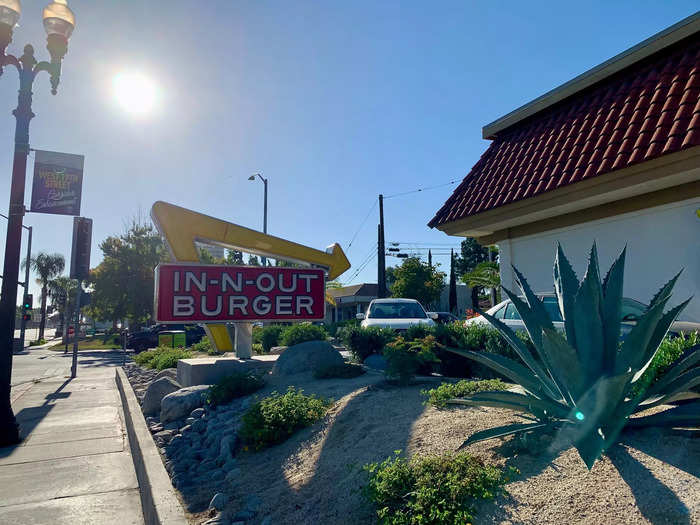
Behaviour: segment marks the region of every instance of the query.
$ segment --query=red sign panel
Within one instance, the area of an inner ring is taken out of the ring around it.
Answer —
[[[155,271],[156,285],[155,309],[157,322],[164,323],[213,322],[271,320],[283,321],[300,320],[322,320],[325,314],[325,273],[322,269],[300,268],[209,265],[188,264],[160,264]]]

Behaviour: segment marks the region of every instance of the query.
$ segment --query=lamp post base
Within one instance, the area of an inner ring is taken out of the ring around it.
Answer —
[[[20,430],[11,409],[8,414],[6,410],[0,417],[0,447],[4,447],[18,444],[21,440]]]

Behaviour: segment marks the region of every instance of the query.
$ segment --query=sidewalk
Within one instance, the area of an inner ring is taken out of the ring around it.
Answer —
[[[0,449],[0,523],[43,524],[93,524],[100,523],[143,524],[139,490],[126,432],[120,399],[114,377],[114,366],[121,364],[122,356],[116,351],[80,351],[77,379],[70,380],[71,355],[38,348],[13,356],[12,404],[25,440],[20,445]]]

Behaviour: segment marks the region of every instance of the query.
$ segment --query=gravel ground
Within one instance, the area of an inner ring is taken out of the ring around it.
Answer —
[[[361,377],[347,380],[314,380],[307,374],[282,378],[269,378],[269,385],[257,395],[264,395],[273,390],[284,391],[289,384],[338,400],[324,421],[291,437],[287,442],[258,453],[239,450],[235,459],[239,475],[229,484],[202,482],[197,488],[203,498],[222,490],[227,496],[226,515],[233,516],[253,497],[260,502],[258,512],[247,524],[374,524],[373,510],[362,497],[361,490],[367,479],[361,465],[383,460],[399,449],[410,455],[454,451],[470,433],[494,426],[522,421],[515,413],[505,409],[479,408],[440,410],[424,406],[420,389],[433,387],[435,383],[419,384],[403,388],[386,384],[380,374],[369,373]],[[472,445],[467,450],[491,463],[519,468],[520,474],[498,499],[481,505],[475,523],[524,524],[638,524],[700,524],[700,432],[696,430],[664,430],[651,429],[625,432],[620,443],[589,472],[574,449],[559,451],[552,462],[543,454],[538,456],[517,452],[512,440],[493,440]],[[207,511],[189,515],[192,524],[202,523],[212,516]],[[148,381],[142,376],[139,387]]]

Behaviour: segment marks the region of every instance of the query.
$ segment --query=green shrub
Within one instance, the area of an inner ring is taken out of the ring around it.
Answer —
[[[360,321],[356,319],[350,319],[346,320],[333,323],[329,323],[324,325],[330,337],[337,337],[342,339],[344,330],[348,327],[353,326],[360,326]]]
[[[223,353],[218,351],[211,342],[208,336],[204,336],[200,341],[192,345],[189,349],[193,352],[198,352],[205,353],[209,355],[219,355]]]
[[[429,335],[435,335],[435,326],[430,326],[426,324],[411,324],[408,328],[402,335],[406,341],[411,341],[425,338]]]
[[[384,356],[387,362],[387,368],[385,372],[386,378],[397,381],[401,385],[407,385],[418,371],[423,367],[438,362],[438,359],[434,352],[438,344],[433,336],[428,336],[422,339],[413,341],[407,341],[400,336],[395,340],[384,347]]]
[[[379,525],[442,524],[447,525],[471,523],[474,518],[476,503],[480,500],[492,498],[500,492],[504,484],[509,481],[509,475],[518,471],[511,469],[506,473],[495,467],[485,465],[482,460],[463,452],[459,453],[418,457],[407,460],[399,456],[398,450],[395,457],[391,457],[380,463],[367,464],[364,468],[369,475],[369,481],[364,490],[365,496],[375,505]]]
[[[280,345],[280,336],[283,330],[284,330],[284,326],[280,325],[267,325],[262,328],[260,335],[260,340],[262,347],[264,353],[269,353],[272,348]]]
[[[314,325],[312,324],[302,323],[289,326],[284,329],[280,337],[280,341],[283,346],[291,346],[305,342],[318,340],[323,341],[327,340],[328,335],[323,326]]]
[[[313,371],[313,377],[317,379],[336,378],[352,378],[357,377],[365,373],[366,371],[361,365],[349,363],[344,363],[341,365],[332,365],[318,368]]]
[[[29,344],[29,346],[36,346],[46,344],[46,342],[47,342],[44,338],[33,341],[32,340]]]
[[[263,349],[263,347],[261,343],[253,343],[252,346],[252,350],[254,354],[260,355],[265,353]]]
[[[261,344],[262,342],[262,338],[263,326],[255,325],[252,328],[252,340],[253,344]]]
[[[438,408],[444,408],[450,399],[458,398],[479,392],[492,391],[504,391],[508,389],[509,385],[499,379],[491,379],[476,381],[462,380],[456,383],[444,383],[433,389],[423,390],[420,393],[428,397],[428,399],[425,404],[431,404]]]
[[[193,354],[189,351],[181,348],[173,348],[165,346],[160,347],[136,354],[133,358],[136,363],[143,367],[160,370],[176,367],[178,359],[184,359],[191,358]]]
[[[351,325],[344,328],[342,336],[343,342],[347,348],[352,352],[355,359],[360,362],[364,361],[368,356],[374,353],[381,353],[385,345],[396,338],[397,334],[393,330],[377,327],[362,328],[356,325]]]
[[[301,389],[297,390],[290,386],[285,394],[274,392],[270,395],[253,404],[242,417],[242,423],[239,433],[245,445],[256,450],[260,450],[283,441],[300,429],[309,426],[324,416],[332,401],[313,395],[305,395]]]
[[[681,334],[675,337],[666,336],[660,345],[650,364],[631,391],[633,395],[637,395],[658,381],[659,378],[670,368],[673,363],[683,355],[685,351],[700,343],[700,332],[693,332],[689,334]]]
[[[239,372],[226,376],[214,385],[210,387],[207,393],[207,404],[214,406],[225,404],[236,398],[248,395],[258,390],[263,387],[265,383],[262,377],[249,373],[245,373]]]

